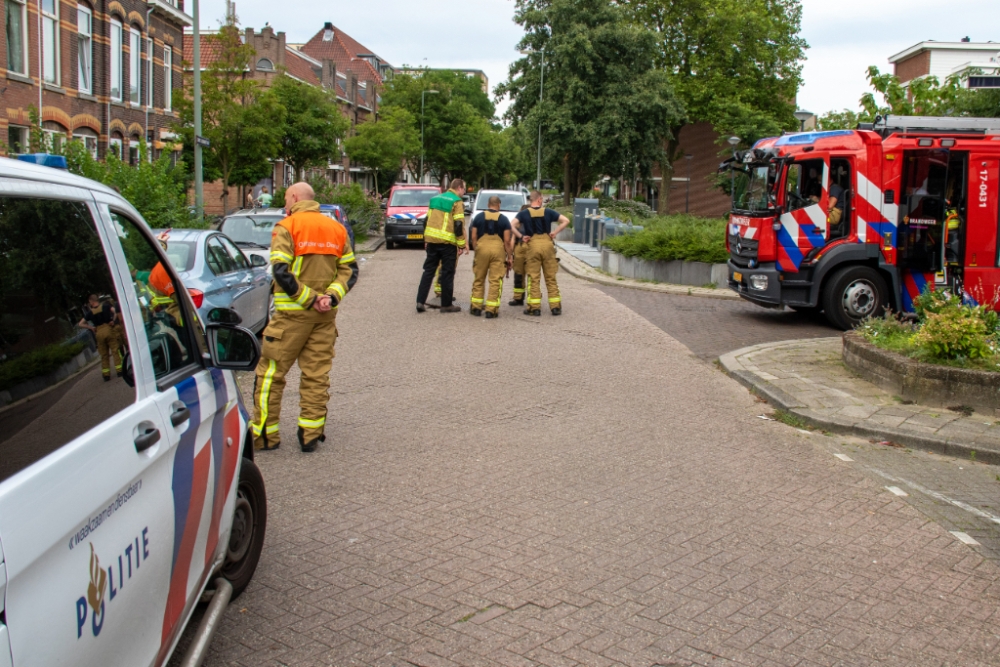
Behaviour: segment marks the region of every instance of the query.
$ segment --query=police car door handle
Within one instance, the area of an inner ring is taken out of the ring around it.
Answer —
[[[190,412],[187,405],[180,401],[176,401],[171,405],[172,411],[170,418],[171,424],[176,427],[187,421],[190,417]]]
[[[160,431],[150,422],[143,422],[139,424],[139,433],[134,440],[136,451],[140,453],[153,446],[161,437]]]

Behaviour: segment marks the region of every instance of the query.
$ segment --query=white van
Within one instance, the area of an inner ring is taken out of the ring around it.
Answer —
[[[254,369],[260,351],[255,336],[235,323],[202,323],[165,254],[135,209],[112,189],[61,170],[0,158],[0,667],[164,665],[205,590],[215,592],[188,658],[203,654],[224,606],[250,582],[260,556],[266,523],[266,498],[262,477],[254,463],[248,420],[232,371]]]

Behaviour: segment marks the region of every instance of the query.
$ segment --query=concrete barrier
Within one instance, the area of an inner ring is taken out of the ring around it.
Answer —
[[[607,249],[602,249],[601,262],[601,269],[610,274],[638,280],[647,280],[665,283],[695,286],[700,287],[711,284],[722,286],[728,282],[728,268],[726,264],[713,264],[698,262],[674,261],[653,261],[632,257],[627,257]]]

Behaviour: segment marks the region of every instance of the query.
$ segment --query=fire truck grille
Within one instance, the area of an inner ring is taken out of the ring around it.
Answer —
[[[730,255],[733,263],[742,266],[748,266],[749,262],[757,258],[758,254],[758,241],[749,239],[741,238],[737,235],[730,235],[729,238]]]

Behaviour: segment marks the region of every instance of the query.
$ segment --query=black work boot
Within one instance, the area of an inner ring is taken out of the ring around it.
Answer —
[[[498,317],[498,313],[487,311],[485,314],[485,318],[488,319],[493,319]]]
[[[534,316],[540,316],[541,314],[541,310],[539,309],[533,309],[529,308],[523,311],[525,315]]]
[[[508,305],[513,306],[523,306],[524,302],[523,298],[519,299],[516,298],[509,301]]]
[[[419,303],[419,301],[416,305],[416,310],[418,313],[422,313],[426,311],[426,305],[423,303]]]
[[[325,441],[325,434],[319,436],[308,443],[304,443],[304,430],[299,426],[297,433],[301,451],[308,453],[316,451],[319,443]]]
[[[562,315],[561,314],[561,307],[556,306],[558,307],[555,307],[551,308],[551,315],[556,316]]]
[[[480,309],[475,307],[471,307],[473,308],[470,308],[470,314],[474,316],[481,316],[483,311]]]

